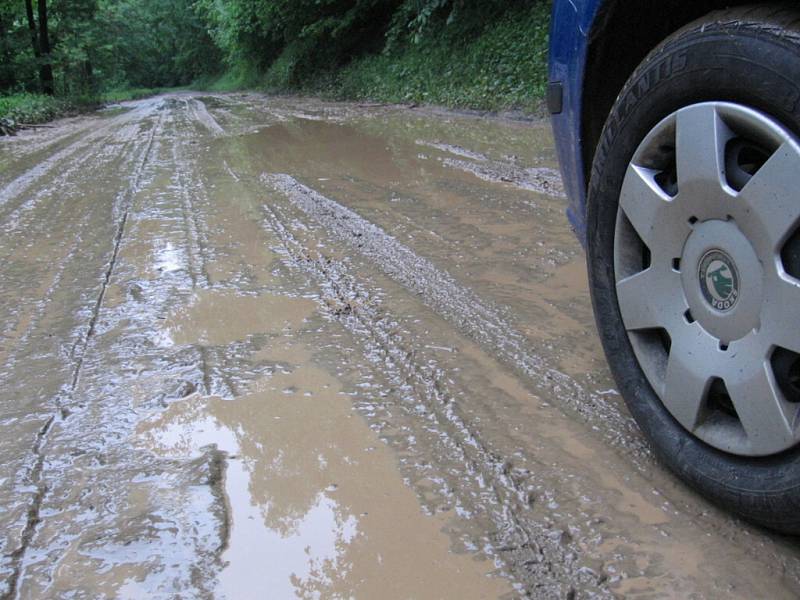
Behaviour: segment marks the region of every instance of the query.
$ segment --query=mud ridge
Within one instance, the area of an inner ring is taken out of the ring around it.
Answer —
[[[489,503],[498,513],[491,517],[499,539],[493,540],[493,552],[514,571],[519,580],[527,583],[528,593],[537,597],[568,596],[575,591],[565,582],[573,582],[598,597],[610,594],[595,574],[582,566],[577,558],[582,553],[574,542],[554,541],[551,529],[538,521],[524,518],[521,513],[529,504],[528,493],[509,473],[510,465],[488,449],[475,430],[458,413],[457,403],[449,391],[444,372],[432,363],[424,367],[416,363],[407,349],[397,344],[395,334],[385,326],[393,320],[349,273],[343,264],[324,256],[312,256],[303,244],[295,238],[284,223],[289,221],[272,208],[265,206],[267,224],[278,236],[289,259],[319,280],[326,296],[321,303],[328,313],[356,335],[367,335],[369,350],[364,355],[370,360],[395,373],[398,382],[414,389],[439,423],[439,431],[452,430],[446,440],[463,462],[466,474],[478,482],[481,488],[488,489],[493,499]]]
[[[497,183],[507,183],[519,188],[552,196],[558,198],[566,198],[561,179],[557,172],[548,168],[522,168],[514,165],[501,163],[495,161],[479,164],[467,161],[447,158],[442,162],[446,166],[471,173],[482,180]]]
[[[436,141],[416,140],[417,145],[428,147],[455,155],[474,160],[484,162],[488,161],[489,159],[486,155],[466,149],[460,146],[444,143]]]
[[[562,180],[560,174],[554,169],[543,167],[532,168],[520,166],[514,162],[506,162],[494,160],[483,154],[469,150],[460,146],[439,142],[417,140],[416,144],[434,149],[469,160],[446,158],[442,162],[446,166],[468,172],[485,181],[500,183],[509,183],[519,188],[544,194],[558,198],[566,198]]]
[[[196,119],[213,135],[216,136],[224,135],[225,131],[211,114],[203,101],[197,98],[194,98],[189,101],[191,104],[191,110]]]
[[[495,307],[485,302],[473,292],[457,283],[453,277],[418,255],[377,226],[367,221],[355,212],[303,185],[290,176],[282,174],[264,174],[261,178],[265,184],[286,195],[297,208],[317,221],[331,233],[374,262],[385,274],[416,294],[424,304],[452,323],[478,343],[493,349],[504,363],[523,374],[538,388],[543,390],[600,432],[609,443],[626,451],[644,473],[648,467],[640,463],[640,458],[652,459],[651,451],[643,441],[632,419],[622,413],[599,394],[590,392],[573,379],[547,364],[543,358],[531,353],[524,339],[506,320]]]

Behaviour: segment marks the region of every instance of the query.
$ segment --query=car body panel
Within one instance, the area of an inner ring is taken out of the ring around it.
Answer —
[[[584,165],[581,119],[584,99],[583,94],[583,85],[589,45],[589,35],[605,0],[554,0],[550,33],[550,46],[548,71],[550,83],[561,86],[560,112],[551,115],[556,147],[565,188],[569,198],[567,214],[571,224],[582,244],[586,244],[586,174],[591,165]]]

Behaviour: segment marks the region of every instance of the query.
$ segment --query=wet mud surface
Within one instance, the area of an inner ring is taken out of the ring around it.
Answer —
[[[186,93],[147,99],[2,141],[0,151],[0,597],[240,598],[285,597],[427,598],[796,597],[800,590],[800,548],[796,542],[749,526],[710,505],[679,483],[655,461],[614,388],[594,331],[582,253],[563,217],[564,200],[547,123],[483,119],[440,112],[239,94],[214,96]]]

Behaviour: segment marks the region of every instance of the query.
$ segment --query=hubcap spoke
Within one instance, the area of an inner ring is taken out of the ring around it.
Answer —
[[[726,382],[731,399],[747,436],[751,451],[756,454],[765,454],[791,443],[794,438],[793,431],[794,416],[798,407],[785,401],[771,375],[771,368],[766,360],[755,362],[752,367],[739,372],[730,379],[726,378]]]
[[[722,188],[724,168],[724,151],[727,143],[734,135],[719,117],[716,107],[710,104],[699,104],[682,109],[677,113],[676,132],[676,163],[679,195],[690,196],[696,201],[717,196]]]
[[[736,219],[754,245],[760,246],[759,251],[770,254],[778,251],[786,238],[793,230],[800,219],[800,204],[797,200],[796,194],[800,167],[800,149],[796,144],[787,141],[778,148],[741,191],[739,195],[746,218]]]
[[[647,269],[620,281],[617,285],[618,302],[626,329],[630,331],[657,328],[673,329],[686,309],[685,301],[681,293],[680,275],[670,269],[662,268],[653,265]],[[683,310],[678,309],[682,304]]]
[[[800,334],[798,334],[797,325],[800,321],[800,284],[785,280],[775,275],[773,284],[767,286],[771,288],[764,302],[763,313],[763,334],[772,344],[800,354]]]
[[[680,339],[674,341],[668,361],[662,400],[675,418],[688,430],[693,431],[697,425],[700,411],[712,380],[708,367],[708,355],[717,351],[711,338],[698,327],[694,327],[691,334],[687,334]]]
[[[654,253],[663,249],[669,253],[679,251],[676,241],[680,238],[679,232],[672,231],[671,222],[671,199],[657,184],[654,179],[655,171],[631,164],[626,174],[620,196],[620,205],[639,236]],[[666,244],[676,248],[663,248]]]

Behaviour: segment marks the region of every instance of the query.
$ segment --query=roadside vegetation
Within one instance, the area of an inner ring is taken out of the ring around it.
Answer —
[[[33,124],[101,103],[132,99],[180,86],[216,90],[256,89],[276,93],[305,93],[334,98],[436,104],[460,108],[536,110],[543,94],[550,0],[170,0],[0,0],[0,118],[8,131],[21,124]]]
[[[70,107],[69,101],[42,94],[20,93],[0,98],[0,116],[2,120],[0,127],[11,128],[27,124],[38,124],[46,122],[68,112]]]
[[[326,82],[323,76],[317,85],[322,91],[339,98],[368,99],[390,102],[410,102],[489,110],[518,109],[529,112],[536,110],[544,97],[546,78],[547,27],[549,22],[549,7],[545,2],[506,13],[473,35],[461,37],[457,31],[443,35],[424,36],[418,43],[406,43],[393,51],[363,56],[340,69]],[[310,91],[317,89],[312,78]]]

